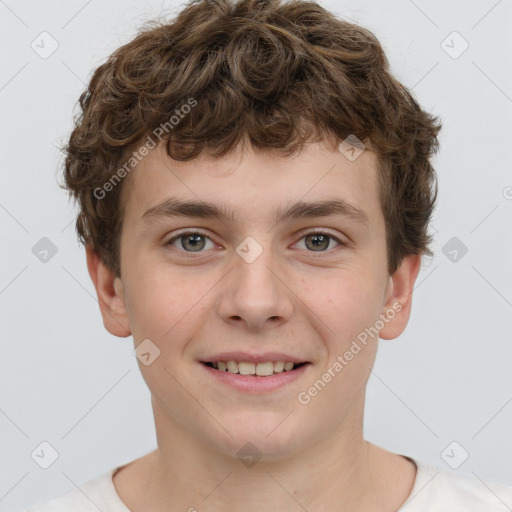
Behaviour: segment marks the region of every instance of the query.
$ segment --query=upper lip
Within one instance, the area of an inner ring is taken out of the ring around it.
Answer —
[[[302,358],[288,354],[277,352],[266,352],[257,354],[253,354],[244,352],[222,352],[208,357],[202,360],[202,362],[212,362],[225,361],[223,362],[231,361],[259,363],[263,362],[276,361],[293,362],[297,364],[307,362],[309,362]]]

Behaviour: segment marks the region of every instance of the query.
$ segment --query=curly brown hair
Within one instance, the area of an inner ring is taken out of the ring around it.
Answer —
[[[194,104],[162,138],[169,156],[184,162],[206,151],[214,157],[224,156],[242,143],[250,143],[255,150],[294,154],[308,142],[332,140],[338,143],[354,135],[378,156],[380,199],[386,226],[388,269],[391,276],[407,254],[432,254],[427,230],[437,198],[437,178],[429,160],[438,148],[437,135],[441,127],[440,120],[424,111],[406,88],[391,75],[388,61],[379,42],[372,32],[355,24],[341,20],[313,1],[249,0],[192,0],[171,21],[153,20],[141,28],[134,39],[117,49],[94,71],[88,87],[78,99],[81,109],[66,147],[63,185],[80,205],[76,228],[80,240],[94,249],[108,268],[119,277],[121,271],[119,249],[123,214],[122,183],[112,183],[112,178],[126,175],[119,172],[133,150],[154,133],[155,128],[164,124],[193,98]]]

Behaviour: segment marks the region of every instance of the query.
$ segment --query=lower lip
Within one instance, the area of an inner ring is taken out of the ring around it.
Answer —
[[[263,377],[259,376],[235,374],[227,371],[221,371],[208,366],[202,363],[199,363],[203,368],[219,381],[239,391],[252,394],[261,394],[273,391],[289,384],[295,381],[301,377],[310,365],[310,363],[306,363],[294,370],[284,371]]]

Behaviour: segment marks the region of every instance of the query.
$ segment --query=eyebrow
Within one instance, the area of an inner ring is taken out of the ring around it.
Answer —
[[[274,222],[279,223],[289,219],[312,218],[335,215],[345,217],[366,227],[371,225],[370,219],[364,210],[342,199],[336,198],[332,199],[314,202],[305,202],[301,200],[276,210],[274,216]],[[161,218],[187,217],[212,218],[234,222],[236,218],[235,211],[223,204],[216,204],[208,202],[191,200],[182,200],[174,198],[169,198],[145,211],[142,216],[143,220],[148,221],[157,220]]]

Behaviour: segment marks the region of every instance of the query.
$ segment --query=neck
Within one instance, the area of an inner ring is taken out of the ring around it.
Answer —
[[[121,498],[133,512],[148,510],[155,512],[174,510],[198,511],[202,510],[219,511],[244,510],[248,512],[260,512],[270,510],[364,510],[369,512],[398,510],[408,496],[414,482],[410,462],[363,440],[362,430],[348,425],[346,430],[333,437],[323,439],[298,452],[284,458],[269,460],[264,456],[254,464],[244,463],[238,458],[218,451],[206,440],[202,441],[167,418],[155,408],[155,422],[157,429],[158,449],[144,457],[124,467],[125,473],[121,470],[114,482]],[[396,476],[405,476],[407,466],[408,480]]]

